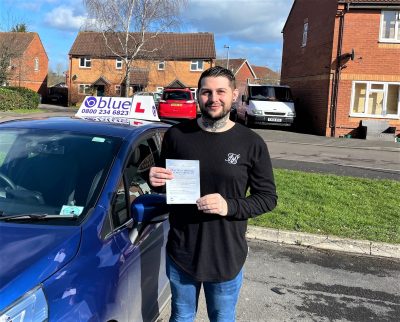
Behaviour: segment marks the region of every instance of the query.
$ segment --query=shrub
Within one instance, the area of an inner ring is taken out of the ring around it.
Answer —
[[[40,97],[38,93],[30,89],[22,87],[5,87],[18,93],[23,99],[23,105],[22,105],[16,108],[25,109],[37,109],[40,102]]]
[[[3,111],[18,109],[25,105],[25,101],[24,97],[20,95],[17,91],[12,90],[8,88],[0,87],[0,110]]]

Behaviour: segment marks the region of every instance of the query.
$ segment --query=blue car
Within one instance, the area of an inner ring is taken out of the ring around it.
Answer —
[[[154,192],[148,182],[149,168],[159,159],[162,137],[169,125],[158,123],[136,126],[99,122],[66,117],[12,121],[0,123],[0,321],[154,321],[168,301],[170,296],[168,280],[165,271],[165,247],[168,230],[168,211],[165,204],[165,196]]]

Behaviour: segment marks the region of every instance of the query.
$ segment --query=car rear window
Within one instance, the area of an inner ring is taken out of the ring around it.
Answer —
[[[191,92],[179,91],[167,91],[169,92],[164,92],[164,100],[191,100]]]

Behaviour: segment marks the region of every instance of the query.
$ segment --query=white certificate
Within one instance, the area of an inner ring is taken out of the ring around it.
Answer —
[[[195,204],[197,199],[200,198],[200,177],[199,160],[184,160],[166,159],[166,168],[170,169],[173,173],[174,179],[166,181],[166,190],[167,204]]]

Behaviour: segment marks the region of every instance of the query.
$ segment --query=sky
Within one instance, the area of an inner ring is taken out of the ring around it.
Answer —
[[[275,71],[280,71],[282,48],[282,30],[290,10],[293,0],[188,0],[184,11],[178,31],[183,32],[210,32],[214,34],[217,59],[236,58],[245,58],[253,65],[268,67]],[[49,58],[49,67],[53,72],[60,69],[67,70],[68,62],[68,53],[76,37],[87,17],[87,12],[82,0],[0,0],[0,31],[7,31],[18,23],[25,23],[29,31],[38,32]],[[229,45],[229,49],[223,47]]]

